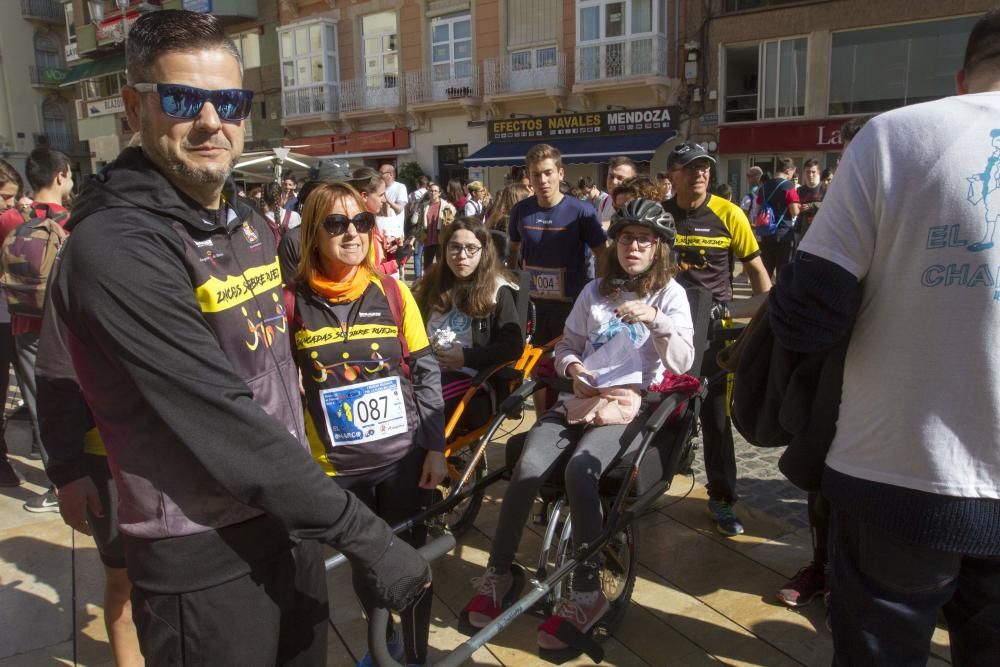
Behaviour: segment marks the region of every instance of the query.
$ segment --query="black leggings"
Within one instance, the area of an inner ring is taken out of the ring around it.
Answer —
[[[716,378],[720,371],[716,358],[725,345],[724,341],[713,341],[704,355],[700,374],[716,381],[709,385],[708,394],[701,407],[700,416],[703,439],[703,450],[708,492],[711,499],[721,500],[731,503],[737,501],[736,484],[737,475],[734,443],[731,420],[727,414],[727,378],[724,376]]]
[[[426,272],[433,264],[437,256],[438,244],[428,245],[423,245],[422,272]]]

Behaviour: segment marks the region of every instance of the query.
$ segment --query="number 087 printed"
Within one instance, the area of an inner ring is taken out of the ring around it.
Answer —
[[[345,444],[361,444],[381,440],[408,430],[405,404],[399,377],[390,377],[352,385],[345,387],[325,389],[320,392],[330,442],[335,446]]]

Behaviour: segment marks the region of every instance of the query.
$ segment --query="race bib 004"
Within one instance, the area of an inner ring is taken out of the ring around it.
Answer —
[[[565,270],[560,268],[549,268],[525,266],[531,277],[531,286],[530,293],[532,297],[553,300],[565,300],[564,279]]]
[[[408,431],[405,406],[399,377],[389,377],[344,387],[324,389],[319,392],[330,441],[333,446],[348,444],[363,444],[377,441]]]

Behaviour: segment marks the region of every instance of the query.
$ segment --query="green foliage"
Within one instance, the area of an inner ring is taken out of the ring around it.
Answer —
[[[414,161],[410,161],[401,164],[398,169],[397,174],[397,180],[405,184],[409,192],[416,190],[416,181],[419,176],[423,175],[423,171],[418,162]]]

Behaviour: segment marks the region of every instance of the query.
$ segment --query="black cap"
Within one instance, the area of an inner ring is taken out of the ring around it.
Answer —
[[[677,167],[682,167],[698,159],[706,159],[715,165],[716,161],[704,147],[699,144],[687,142],[677,145],[668,156],[667,165],[669,171]]]

